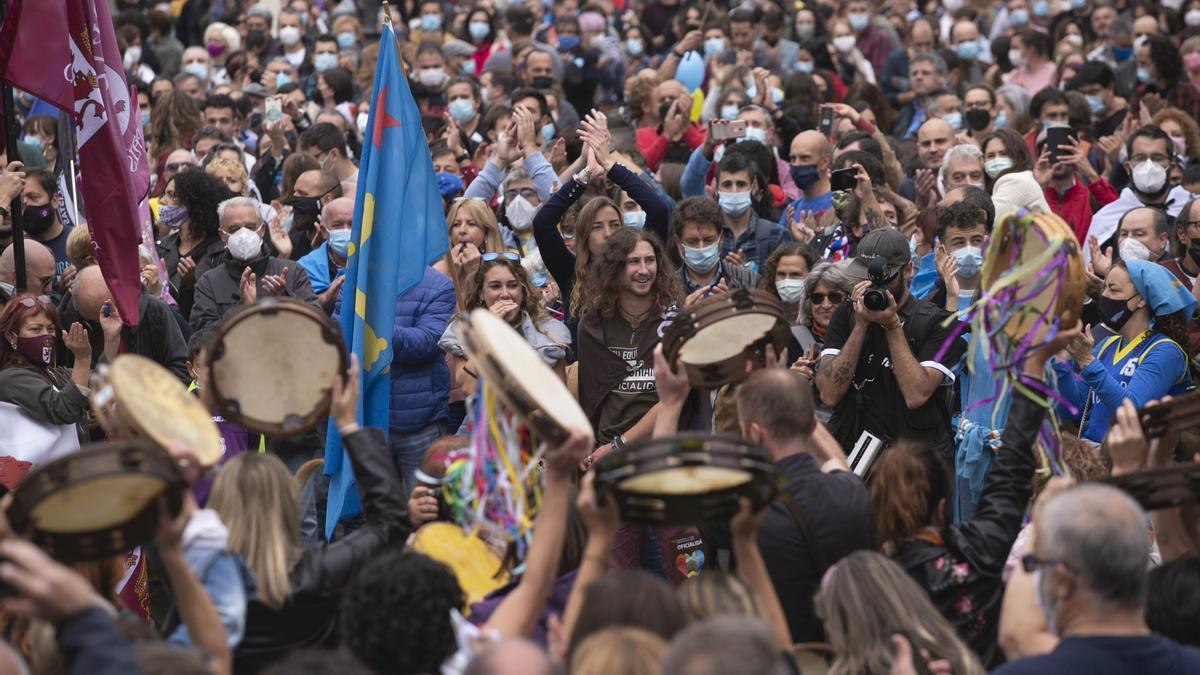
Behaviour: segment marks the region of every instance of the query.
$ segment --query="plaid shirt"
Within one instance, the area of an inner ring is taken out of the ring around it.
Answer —
[[[757,214],[752,214],[745,231],[739,236],[735,236],[732,230],[727,226],[723,226],[720,248],[720,257],[723,261],[729,253],[735,253],[740,249],[749,268],[757,272],[764,266],[767,258],[773,250],[783,243],[792,240],[789,230],[777,224],[770,224],[770,232],[765,241],[765,250],[759,250],[759,242],[756,234],[759,227],[765,225]]]

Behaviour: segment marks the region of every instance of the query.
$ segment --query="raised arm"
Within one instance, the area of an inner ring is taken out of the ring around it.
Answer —
[[[566,211],[583,195],[584,187],[572,178],[541,207],[534,216],[533,223],[534,238],[547,270],[561,288],[567,286],[574,278],[575,255],[567,248],[558,227]]]
[[[664,243],[668,240],[669,207],[659,196],[655,190],[627,168],[609,158],[607,166],[607,176],[631,197],[646,213],[646,219],[645,228],[656,233]]]
[[[566,441],[547,451],[545,458],[546,467],[543,502],[534,525],[531,544],[525,563],[525,571],[515,589],[506,596],[486,623],[486,628],[503,637],[525,637],[537,622],[552,592],[565,538],[572,478],[580,461],[588,454],[592,444],[592,431],[588,429],[572,429]]]

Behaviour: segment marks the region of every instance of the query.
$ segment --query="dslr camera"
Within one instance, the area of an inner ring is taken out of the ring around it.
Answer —
[[[866,308],[873,311],[882,311],[887,309],[889,305],[888,295],[889,291],[888,284],[890,280],[886,273],[886,261],[881,257],[877,257],[868,262],[868,274],[871,285],[865,292],[863,296],[863,303]]]

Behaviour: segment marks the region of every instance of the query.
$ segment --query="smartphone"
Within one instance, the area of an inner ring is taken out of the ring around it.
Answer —
[[[1059,160],[1059,150],[1060,146],[1070,146],[1069,134],[1071,130],[1067,127],[1053,127],[1046,130],[1046,147],[1048,151],[1051,164],[1056,164]]]
[[[104,317],[109,317],[111,314],[111,307],[107,302],[102,305],[102,313]]]
[[[834,109],[830,107],[824,107],[820,109],[819,128],[820,133],[827,138],[832,138],[835,114]]]
[[[269,123],[278,122],[282,117],[282,104],[279,96],[270,96],[265,99],[265,120]]]
[[[733,120],[723,124],[716,124],[715,121],[709,125],[713,140],[722,140],[742,138],[746,135],[746,120]]]
[[[830,176],[831,191],[848,190],[853,190],[857,184],[857,170],[852,167],[832,172]]]

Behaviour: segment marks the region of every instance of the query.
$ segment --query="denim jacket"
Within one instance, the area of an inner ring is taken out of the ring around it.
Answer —
[[[227,635],[227,643],[231,650],[240,643],[245,632],[247,601],[255,596],[256,584],[253,574],[245,565],[239,556],[226,550],[228,532],[214,510],[202,509],[193,513],[184,531],[184,555],[190,569],[200,582],[212,601]],[[168,642],[178,645],[191,645],[186,625],[180,624],[168,638]]]

